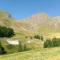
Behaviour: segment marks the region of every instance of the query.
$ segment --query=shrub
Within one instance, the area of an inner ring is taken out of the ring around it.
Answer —
[[[19,44],[18,51],[21,52],[23,51],[23,46],[21,42],[19,42]]]
[[[0,37],[12,37],[14,34],[14,32],[12,28],[9,28],[0,26]]]
[[[7,48],[10,49],[14,48],[14,46],[10,44],[9,45],[8,43]]]
[[[1,44],[1,41],[0,43],[0,55],[7,53],[4,48]]]
[[[49,39],[47,39],[44,43],[44,48],[48,48],[53,47],[53,44],[51,40]]]
[[[53,38],[52,40],[54,48],[55,47],[56,47],[60,46],[60,38]]]
[[[20,51],[19,45],[15,45],[9,44],[7,46],[6,44],[7,52],[8,54],[17,52],[21,52]]]
[[[40,36],[39,35],[35,35],[34,38],[39,39],[40,39]]]
[[[24,51],[27,51],[27,47],[25,43],[24,46]]]
[[[4,47],[1,46],[0,49],[0,55],[7,53],[4,48]]]
[[[23,43],[21,41],[19,44],[18,51],[21,52],[31,50],[29,47],[28,48],[26,43],[21,44]]]
[[[43,42],[43,36],[40,36],[40,38]]]
[[[35,35],[34,38],[43,40],[43,36],[37,35]]]
[[[27,48],[27,44],[24,44],[24,51],[28,51],[32,49],[28,47]]]
[[[56,47],[60,46],[60,38],[53,38],[51,42],[51,40],[46,40],[44,43],[44,48],[55,47]]]

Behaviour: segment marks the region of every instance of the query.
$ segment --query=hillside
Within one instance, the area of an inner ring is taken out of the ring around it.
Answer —
[[[0,25],[13,28],[16,33],[17,34],[15,37],[17,37],[18,34],[18,37],[19,36],[23,35],[25,37],[26,36],[32,36],[36,34],[42,34],[46,36],[50,36],[49,35],[53,36],[57,36],[58,35],[59,37],[60,29],[60,16],[54,16],[56,17],[48,16],[49,15],[45,13],[41,13],[33,15],[32,16],[25,19],[21,21],[22,20],[18,21],[9,14],[10,13],[4,12],[0,12]],[[28,34],[29,35],[27,35],[27,34]]]
[[[1,41],[0,41],[2,45],[5,49],[7,52],[7,54],[2,56],[1,54],[0,59],[1,60],[38,60],[36,59],[41,60],[60,60],[59,56],[60,54],[60,48],[55,46],[55,48],[45,48],[47,49],[43,48],[44,46],[44,41],[49,38],[56,38],[54,37],[60,38],[60,16],[53,17],[49,16],[45,13],[43,13],[39,14],[41,13],[33,15],[32,16],[27,18],[23,20],[17,21],[19,20],[17,20],[8,13],[6,12],[0,12],[0,26],[3,26],[13,28],[13,29],[15,33],[15,35],[11,38],[0,38]],[[23,44],[19,45],[10,45],[7,41],[7,40],[11,40],[12,41],[17,40],[19,43],[19,41]],[[21,46],[23,50],[21,50],[26,52],[21,52],[20,50]],[[41,38],[42,35],[43,41]],[[26,49],[26,50],[23,49],[27,48]],[[35,37],[38,36],[37,38]],[[30,51],[27,51],[28,50]],[[11,54],[12,53],[14,54]]]
[[[59,38],[60,36],[60,16],[53,17],[47,15],[49,14],[44,13],[41,13],[33,15],[32,16],[27,18],[23,20],[17,21],[19,20],[17,20],[8,13],[6,12],[0,12],[0,26],[4,26],[9,27],[14,29],[15,35],[16,36],[12,37],[12,40],[16,39],[25,41],[30,40],[31,37],[33,41],[36,41],[33,43],[39,46],[41,44],[37,42],[40,42],[38,38],[37,40],[33,37],[36,35],[41,35],[45,38],[43,39],[47,38],[51,38],[55,37]],[[5,38],[5,40],[6,40],[6,39]]]
[[[47,33],[54,32],[60,32],[59,26],[60,24],[60,20],[59,22],[60,18],[59,16],[53,17],[48,16],[46,13],[41,13],[43,14],[38,14],[34,15],[31,17],[27,19],[27,23],[28,21],[29,25],[30,23],[33,28],[37,28],[37,26],[40,30],[40,32],[49,32]]]
[[[29,26],[30,27],[29,31],[30,30],[37,34],[41,33],[42,34],[46,36],[50,35],[54,37],[58,37],[59,36],[60,38],[59,33],[60,35],[60,26],[59,28],[60,24],[60,16],[48,16],[48,14],[44,13],[39,14],[33,15],[25,20],[25,22],[27,22]],[[31,25],[29,25],[29,24],[30,24]]]
[[[60,56],[59,58],[60,54],[60,48],[51,48],[47,49],[41,49],[33,50],[25,52],[17,53],[7,55],[1,56],[0,55],[0,60],[60,60]]]

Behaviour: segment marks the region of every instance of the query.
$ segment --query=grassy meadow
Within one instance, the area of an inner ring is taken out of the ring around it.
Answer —
[[[56,46],[55,48],[51,48],[43,49],[45,48],[39,49],[37,49],[29,51],[17,53],[6,55],[0,56],[0,60],[60,60],[60,47],[57,48]]]

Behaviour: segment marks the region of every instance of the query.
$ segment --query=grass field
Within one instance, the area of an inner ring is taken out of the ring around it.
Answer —
[[[24,52],[17,53],[6,55],[0,56],[0,60],[60,60],[60,47],[56,48],[51,48],[45,49],[41,48],[43,49],[38,49]]]

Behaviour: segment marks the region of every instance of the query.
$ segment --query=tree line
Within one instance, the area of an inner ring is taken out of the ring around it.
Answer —
[[[44,48],[48,48],[55,47],[59,47],[60,45],[60,38],[54,38],[51,40],[52,39],[47,39],[44,43]]]

